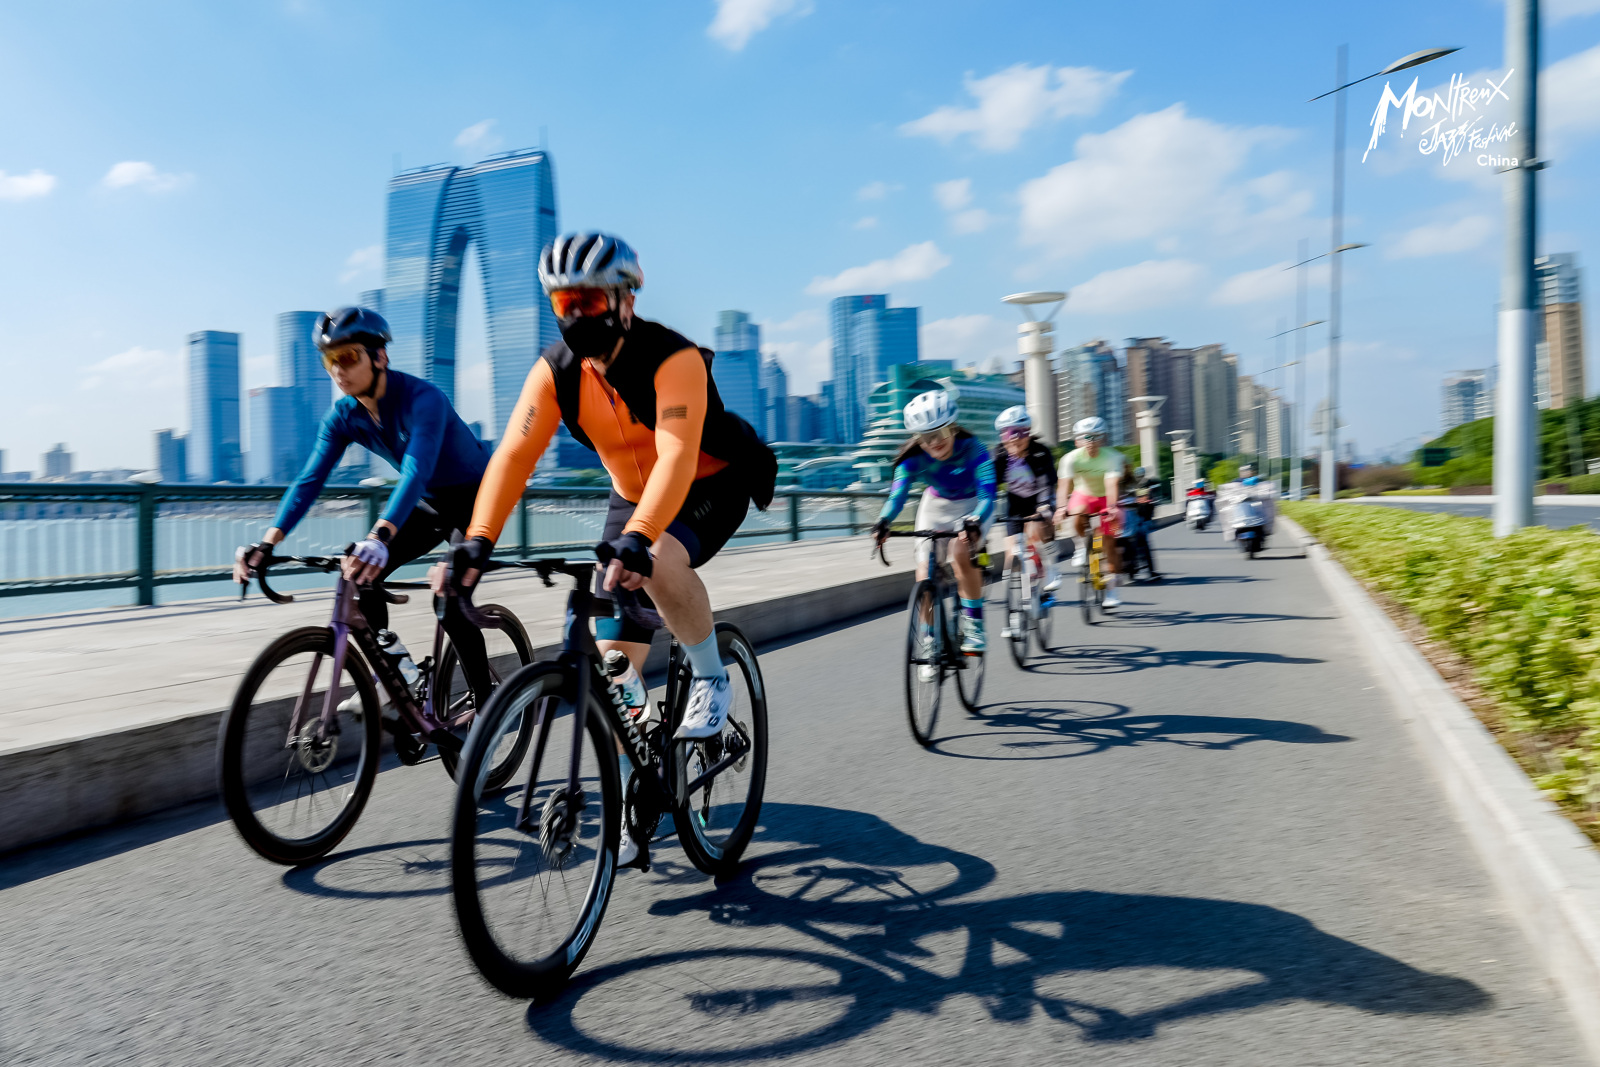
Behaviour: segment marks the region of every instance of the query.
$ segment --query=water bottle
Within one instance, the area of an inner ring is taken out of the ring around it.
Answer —
[[[603,673],[612,679],[612,687],[616,692],[618,702],[626,708],[629,715],[637,719],[648,700],[648,691],[635,667],[622,650],[614,649],[605,654],[603,661]]]
[[[381,630],[377,635],[379,646],[394,662],[408,687],[415,687],[421,673],[397,633],[391,630]]]

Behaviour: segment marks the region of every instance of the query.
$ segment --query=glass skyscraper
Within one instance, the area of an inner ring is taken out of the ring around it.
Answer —
[[[429,379],[454,402],[456,383],[456,330],[461,271],[469,245],[477,247],[486,297],[489,344],[492,435],[500,436],[530,368],[543,348],[559,338],[559,329],[537,278],[538,255],[558,234],[552,166],[547,154],[537,149],[496,155],[472,167],[434,166],[401,173],[390,180],[388,203],[386,273],[381,309],[395,337],[389,351],[395,368]]]
[[[287,484],[298,474],[310,452],[301,450],[304,423],[303,398],[300,388],[293,386],[250,388],[248,395],[250,447],[245,456],[245,480],[258,484]]]
[[[787,374],[776,357],[769,357],[760,363],[760,382],[766,422],[762,430],[764,438],[770,442],[787,441],[792,440],[788,423],[788,399]]]
[[[888,308],[886,294],[843,296],[832,301],[830,308],[837,426],[841,441],[851,444],[861,439],[865,431],[870,396],[878,385],[887,380],[892,366],[919,361],[919,308]]]
[[[187,456],[191,480],[202,483],[237,482],[242,480],[240,417],[240,334],[218,331],[202,331],[189,335],[187,346],[189,424]]]
[[[750,316],[742,310],[720,311],[718,324],[714,332],[714,349],[716,354],[712,367],[712,375],[725,408],[747,420],[763,437],[767,437],[765,406],[761,385],[760,346],[760,327],[750,321]]]

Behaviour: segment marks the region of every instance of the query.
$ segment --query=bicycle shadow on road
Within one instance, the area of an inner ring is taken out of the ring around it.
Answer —
[[[845,1044],[905,1012],[935,1017],[949,998],[974,997],[998,1026],[1050,1021],[1085,1043],[1133,1042],[1154,1038],[1164,1024],[1298,1001],[1388,1015],[1448,1015],[1487,1010],[1492,996],[1468,979],[1425,971],[1327,932],[1301,916],[1264,905],[1229,900],[1089,891],[1045,891],[987,900],[971,895],[994,882],[994,867],[978,857],[923,842],[866,813],[805,805],[767,804],[758,841],[768,846],[733,878],[706,892],[658,901],[648,910],[661,918],[696,916],[737,931],[700,937],[738,944],[647,955],[582,972],[557,999],[530,1006],[526,1021],[534,1035],[577,1053],[633,1062],[728,1062],[790,1055]]]
[[[1101,701],[1061,700],[1037,702],[1026,706],[1011,705],[981,714],[982,729],[940,737],[928,749],[955,758],[994,761],[1056,759],[1093,755],[1110,749],[1165,744],[1182,747],[1224,751],[1263,741],[1291,744],[1323,744],[1348,742],[1353,738],[1328,732],[1310,723],[1236,716],[1171,713],[1133,713],[1127,706]]]
[[[1130,628],[1212,623],[1229,624],[1304,621],[1330,621],[1332,617],[1271,613],[1229,612],[1194,612],[1177,609],[1142,609],[1126,601],[1126,606],[1104,614],[1097,622],[1097,626],[1115,629],[1120,626]]]
[[[1323,663],[1321,659],[1235,649],[1221,650],[1162,650],[1151,646],[1107,644],[1089,645],[1053,646],[1053,657],[1030,661],[1029,672],[1038,675],[1074,676],[1128,673],[1155,668],[1179,666],[1224,669],[1248,665],[1303,665]]]

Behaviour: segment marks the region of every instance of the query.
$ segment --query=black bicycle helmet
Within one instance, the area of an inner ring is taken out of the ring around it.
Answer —
[[[365,308],[352,306],[340,308],[322,315],[318,320],[314,334],[315,342],[319,350],[325,351],[346,345],[359,343],[371,350],[384,348],[393,338],[385,319],[375,311]]]

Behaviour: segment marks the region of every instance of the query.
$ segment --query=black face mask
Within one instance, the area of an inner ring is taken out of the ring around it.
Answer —
[[[621,322],[620,311],[615,309],[602,316],[582,316],[560,326],[563,339],[574,354],[581,358],[609,359],[616,347],[618,340],[624,336],[626,331]]]

